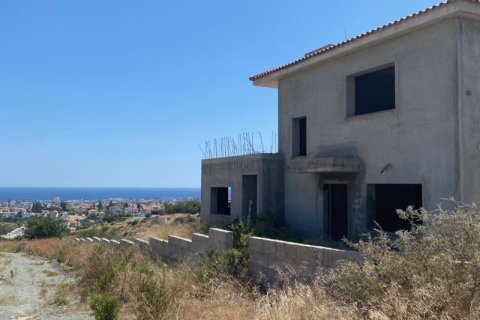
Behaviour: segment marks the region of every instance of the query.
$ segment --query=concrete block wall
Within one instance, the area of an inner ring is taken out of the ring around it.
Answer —
[[[192,250],[192,240],[179,237],[170,235],[168,238],[168,243],[170,247],[171,253],[171,259],[175,261],[181,261],[186,262],[194,258]]]
[[[147,241],[139,238],[127,239],[122,239],[119,241],[96,237],[90,238],[74,238],[78,243],[97,243],[105,245],[109,247],[116,247],[122,250],[131,250],[138,247],[142,251],[150,255],[156,259],[175,262],[187,263],[197,261],[201,256],[210,252],[221,252],[229,249],[233,247],[233,232],[221,229],[211,228],[208,235],[198,234],[199,233],[192,234],[192,240],[170,235],[167,240],[151,237]]]
[[[361,258],[357,252],[330,248],[256,237],[251,237],[249,241],[249,269],[254,278],[274,284],[281,284],[285,276],[298,278],[307,281],[312,280],[315,276],[320,274],[322,270],[335,267],[340,260],[357,260]],[[213,252],[220,252],[233,248],[233,232],[210,227],[208,235],[194,233],[191,240],[170,235],[167,240],[151,237],[148,241],[136,238],[131,240],[125,239],[119,241],[100,238],[74,238],[79,244],[98,243],[109,247],[118,248],[122,250],[131,250],[137,248],[156,259],[170,262],[185,263],[192,263],[196,261],[203,255]]]
[[[125,250],[129,250],[133,249],[135,245],[134,242],[130,241],[131,240],[122,239],[120,242],[120,249]]]
[[[210,228],[209,231],[209,242],[208,240],[209,249],[213,251],[224,251],[228,249],[233,247],[233,233],[230,231],[228,231],[216,228]]]
[[[250,271],[255,278],[265,280],[272,283],[277,283],[282,282],[283,276],[300,278],[306,280],[311,280],[323,270],[335,267],[340,260],[355,260],[359,259],[359,254],[353,251],[336,249],[270,239],[257,237],[251,237],[249,241],[249,267]]]

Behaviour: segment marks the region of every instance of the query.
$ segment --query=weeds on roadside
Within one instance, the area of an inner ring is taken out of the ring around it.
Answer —
[[[69,283],[61,283],[59,284],[58,284],[55,292],[52,298],[51,303],[57,306],[61,306],[68,305],[69,303],[69,296],[72,292],[74,288],[73,289],[73,284]]]
[[[180,283],[173,282],[167,283],[165,272],[162,272],[161,268],[156,266],[153,261],[134,250],[127,252],[118,252],[114,254],[102,246],[97,246],[93,248],[80,280],[80,284],[84,288],[83,293],[84,298],[104,295],[116,297],[124,303],[130,303],[134,306],[135,312],[140,319],[161,319],[168,309],[174,306],[175,302],[174,298],[180,290]]]
[[[102,295],[93,297],[91,301],[90,306],[93,312],[93,314],[96,320],[113,320],[117,319],[119,313],[121,308],[121,304],[119,300],[116,296],[108,295]]]

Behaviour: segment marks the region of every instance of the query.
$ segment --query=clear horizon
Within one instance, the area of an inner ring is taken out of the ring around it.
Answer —
[[[253,87],[248,77],[299,58],[305,53],[329,43],[336,43],[437,3],[431,0],[386,2],[378,0],[358,1],[339,0],[298,2],[288,1],[197,2],[101,1],[88,0],[79,2],[50,0],[30,3],[14,1],[0,3],[0,25],[2,44],[0,51],[0,116],[3,120],[0,129],[0,184],[10,187],[81,188],[198,188],[200,184],[201,153],[198,146],[212,139],[249,132],[261,132],[265,138],[277,131],[277,93],[276,89]]]

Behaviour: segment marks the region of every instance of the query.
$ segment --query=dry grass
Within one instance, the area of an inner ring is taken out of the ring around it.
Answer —
[[[0,297],[0,306],[15,304],[19,303],[18,298],[14,296],[7,296],[5,297]]]
[[[96,236],[116,239],[125,238],[138,238],[147,239],[150,237],[155,237],[164,239],[168,238],[168,235],[174,235],[186,238],[191,238],[191,234],[197,232],[207,232],[206,228],[200,224],[198,215],[182,214],[172,214],[168,215],[162,216],[162,221],[167,218],[166,222],[160,223],[160,220],[154,219],[127,219],[126,221],[116,222],[101,226],[97,226],[81,231],[84,233],[86,232]]]
[[[81,280],[79,284],[86,300],[99,295],[114,295],[122,301],[121,319],[241,319],[292,319],[366,319],[370,320],[397,319],[480,319],[480,218],[480,210],[475,207],[460,207],[454,212],[440,212],[435,214],[408,212],[402,214],[406,218],[417,222],[420,214],[423,225],[413,225],[412,232],[405,232],[394,238],[382,232],[355,245],[365,258],[361,261],[345,263],[323,278],[311,284],[293,283],[283,288],[260,292],[256,286],[218,271],[211,262],[193,267],[181,266],[168,266],[156,263],[139,252],[115,252],[92,245],[77,245],[69,239],[53,239],[20,242],[20,249],[40,255],[61,260],[75,267]],[[172,224],[167,233],[179,233],[179,226]],[[153,230],[156,226],[138,227],[137,232]],[[181,226],[183,232],[190,233],[192,226]],[[159,235],[166,230],[163,224]],[[17,249],[14,245],[8,244],[8,248]]]
[[[7,240],[1,239],[0,242],[0,252],[8,252],[12,253],[21,251],[21,246],[22,242],[14,240]]]
[[[173,235],[186,238],[191,239],[192,233],[201,233],[205,232],[205,228],[198,222],[189,222],[185,223],[171,222],[172,223],[160,224],[151,224],[143,229],[136,230],[135,237],[146,239],[150,237],[155,237],[163,239],[167,239],[169,235]]]

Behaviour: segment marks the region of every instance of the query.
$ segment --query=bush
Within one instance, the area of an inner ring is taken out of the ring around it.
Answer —
[[[25,237],[32,239],[39,238],[62,237],[67,231],[65,223],[62,219],[50,217],[33,217],[28,219],[25,225]]]
[[[129,216],[127,213],[123,212],[116,212],[114,213],[108,213],[103,217],[103,221],[109,223],[126,220]]]
[[[429,213],[424,210],[415,211],[410,208],[405,212],[399,211],[400,217],[410,222],[411,231],[397,232],[396,238],[380,230],[352,246],[363,255],[363,261],[344,263],[327,277],[326,286],[333,296],[344,301],[358,305],[364,312],[366,318],[385,319],[478,319],[480,315],[480,244],[480,212],[477,207],[461,205],[451,212],[440,210],[434,213]]]
[[[248,226],[242,222],[237,222],[229,226],[229,228],[233,233],[234,241],[233,248],[229,249],[222,253],[215,253],[210,256],[210,265],[208,266],[211,270],[208,274],[208,278],[212,276],[225,275],[232,276],[242,281],[246,281],[249,279],[248,258],[248,248],[249,238],[254,235],[253,230]]]
[[[165,202],[164,207],[165,205],[165,210],[164,208],[165,213],[171,214],[176,213],[186,213],[195,214],[200,212],[200,201],[198,200],[187,200],[187,201]]]
[[[97,296],[93,298],[90,304],[94,316],[96,320],[113,320],[117,319],[120,309],[120,302],[118,298],[114,296],[110,295],[100,295],[102,296]]]

